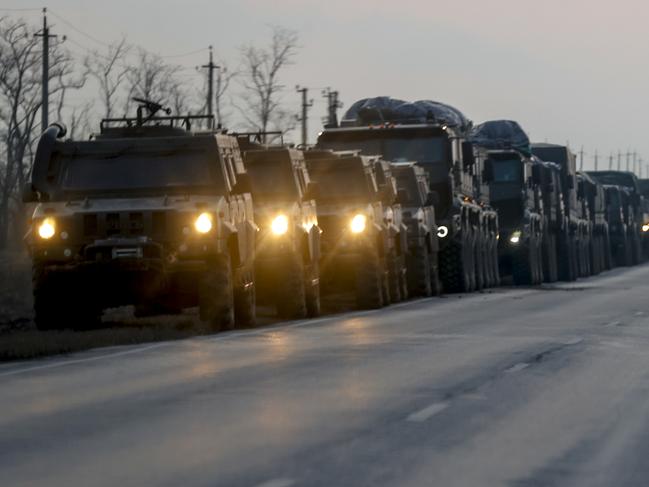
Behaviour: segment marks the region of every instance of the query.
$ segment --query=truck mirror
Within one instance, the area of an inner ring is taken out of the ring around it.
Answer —
[[[22,203],[33,203],[38,202],[39,198],[38,192],[35,191],[31,183],[26,183],[23,188],[22,195]]]
[[[475,158],[473,150],[473,144],[467,140],[462,143],[462,156],[465,166],[465,167],[469,167],[475,165]]]
[[[430,191],[427,196],[426,202],[426,206],[431,206],[438,207],[440,202],[439,192],[435,191]]]
[[[491,159],[488,159],[484,161],[484,166],[482,174],[482,178],[484,182],[488,183],[493,181],[493,163]]]

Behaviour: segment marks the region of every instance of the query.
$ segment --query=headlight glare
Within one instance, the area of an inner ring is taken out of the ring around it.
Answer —
[[[646,233],[647,232],[649,232],[649,224],[646,223],[642,225],[642,231]]]
[[[364,231],[366,227],[366,223],[367,219],[365,215],[361,214],[356,214],[352,219],[350,223],[350,228],[352,232],[356,234],[360,233]]]
[[[196,219],[194,223],[195,230],[199,233],[205,234],[211,231],[213,227],[213,218],[210,213],[204,212],[199,215]]]
[[[47,240],[51,238],[55,235],[56,227],[55,220],[52,218],[45,218],[41,223],[38,228],[38,233],[41,238]]]
[[[522,233],[521,231],[517,230],[512,233],[509,239],[509,241],[513,244],[518,244],[520,241]]]
[[[438,227],[437,236],[440,238],[445,238],[449,233],[448,227],[443,225],[442,225]]]
[[[271,224],[271,229],[273,234],[278,235],[283,235],[287,233],[289,226],[289,222],[288,218],[284,215],[280,214],[274,218]]]

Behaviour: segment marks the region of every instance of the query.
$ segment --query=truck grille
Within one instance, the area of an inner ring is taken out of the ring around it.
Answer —
[[[83,214],[81,223],[83,236],[89,238],[144,236],[149,236],[155,238],[164,238],[169,231],[173,230],[168,212],[160,211],[153,212],[136,212]]]

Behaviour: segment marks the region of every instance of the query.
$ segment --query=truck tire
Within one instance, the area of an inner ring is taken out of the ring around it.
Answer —
[[[311,318],[319,316],[321,311],[320,284],[320,278],[319,267],[317,263],[315,263],[305,267],[305,300],[307,316]]]
[[[388,272],[388,282],[390,301],[392,303],[396,303],[405,299],[402,295],[401,276],[402,272],[400,264],[400,261],[393,251],[392,251],[387,254],[386,260]]]
[[[283,271],[281,276],[276,276],[275,285],[275,303],[278,317],[285,319],[301,319],[307,317],[305,283],[305,272],[303,263],[301,257],[294,253],[282,257],[280,268]]]
[[[357,304],[360,309],[377,309],[382,307],[386,301],[384,298],[384,290],[385,282],[384,273],[379,256],[373,252],[367,252],[359,257],[356,273],[356,296]]]
[[[208,267],[202,276],[199,285],[199,315],[201,320],[213,331],[229,330],[234,328],[234,322],[233,277],[229,255],[220,255],[208,263]]]
[[[512,277],[515,285],[530,285],[534,283],[536,277],[533,246],[533,242],[531,241],[526,245],[522,246],[515,251],[512,256]]]
[[[240,284],[234,288],[234,309],[235,323],[237,327],[251,327],[255,325],[256,321],[256,290],[253,270],[241,269],[239,277],[236,281]]]
[[[431,296],[433,292],[432,287],[432,275],[431,277],[432,267],[430,261],[430,256],[426,243],[414,247],[407,257],[407,268],[408,286],[411,296],[416,297],[427,297]]]
[[[463,292],[469,292],[470,286],[470,277],[466,267],[470,264],[466,262],[466,252],[465,247],[467,246],[466,239],[463,234],[461,242],[452,241],[444,248],[440,252],[440,263],[439,268],[444,292],[454,293]]]

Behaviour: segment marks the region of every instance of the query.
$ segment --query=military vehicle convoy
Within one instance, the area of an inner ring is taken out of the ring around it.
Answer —
[[[534,164],[533,169],[535,179],[540,187],[541,205],[543,209],[543,228],[544,228],[542,249],[543,259],[543,276],[545,282],[556,282],[559,278],[559,264],[558,260],[559,242],[566,242],[569,238],[568,222],[563,201],[563,193],[561,183],[561,168],[557,164],[545,162],[533,155]]]
[[[285,147],[267,147],[251,141],[249,136],[239,137],[240,146],[244,152],[244,161],[250,180],[250,188],[254,205],[254,217],[260,228],[257,234],[255,274],[257,285],[257,297],[259,302],[272,302],[275,306],[279,317],[293,319],[316,316],[320,313],[320,289],[319,268],[321,231],[318,225],[315,201],[310,193],[313,187],[311,183],[302,151]]]
[[[424,297],[441,294],[438,259],[439,247],[434,205],[437,195],[429,190],[430,184],[425,170],[414,163],[403,162],[392,164],[392,173],[395,177],[398,190],[398,201],[402,209],[407,238],[406,257],[409,296],[419,296]]]
[[[580,172],[578,175],[578,197],[581,202],[585,218],[589,223],[588,229],[590,246],[587,252],[590,259],[587,264],[588,268],[588,275],[597,275],[603,271],[611,268],[610,243],[608,236],[609,234],[608,223],[606,219],[606,206],[605,191],[602,185],[593,179],[586,173]]]
[[[198,306],[201,319],[213,329],[230,329],[236,324],[249,325],[255,322],[255,285],[253,265],[257,227],[253,217],[252,199],[246,188],[246,174],[236,138],[224,134],[191,132],[191,123],[212,122],[204,117],[156,116],[163,106],[139,99],[137,118],[104,119],[98,136],[86,141],[62,140],[66,131],[56,124],[45,131],[38,142],[31,182],[24,198],[37,201],[27,242],[32,255],[35,322],[39,330],[70,327],[87,328],[97,323],[103,309],[128,304],[140,305],[154,310],[177,311],[185,307]]]
[[[305,151],[310,176],[316,184],[316,197],[318,221],[323,231],[321,253],[321,274],[323,291],[353,290],[359,308],[379,308],[407,296],[407,279],[403,253],[406,235],[402,231],[401,207],[397,204],[385,205],[386,192],[396,188],[391,175],[385,173],[381,176],[386,179],[382,185],[377,172],[382,167],[380,158],[360,155],[354,152],[339,153],[323,150]]]
[[[491,205],[498,211],[500,236],[498,249],[501,274],[511,275],[515,284],[540,284],[543,280],[543,249],[544,232],[543,207],[541,201],[538,174],[533,170],[535,164],[532,158],[527,136],[516,122],[503,120],[485,122],[475,127],[472,133],[472,141],[480,150],[480,155],[484,158],[486,180],[489,184]]]
[[[429,178],[431,191],[438,194],[435,208],[440,244],[440,275],[444,290],[448,292],[470,291],[485,285],[494,285],[498,279],[488,262],[496,262],[497,215],[484,201],[486,193],[479,191],[482,184],[482,167],[473,155],[473,145],[467,140],[472,123],[456,109],[441,103],[426,100],[411,103],[386,97],[362,99],[353,104],[344,116],[339,127],[328,126],[318,137],[317,147],[322,149],[345,150],[357,150],[366,155],[380,155],[383,159],[393,162],[413,161],[425,169]]]

